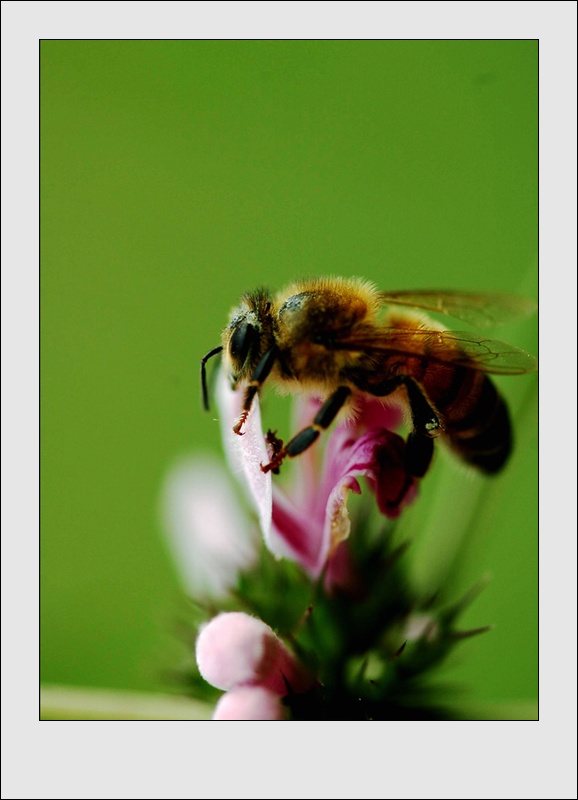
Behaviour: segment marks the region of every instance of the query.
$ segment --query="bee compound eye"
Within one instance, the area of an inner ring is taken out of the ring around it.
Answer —
[[[327,331],[322,333],[318,333],[312,336],[312,341],[317,344],[321,345],[328,350],[332,350],[335,349],[335,334],[329,331]]]
[[[243,364],[247,358],[252,346],[256,340],[258,335],[257,331],[254,326],[249,323],[244,322],[237,326],[232,335],[229,345],[229,351],[231,358],[235,360],[238,364]]]

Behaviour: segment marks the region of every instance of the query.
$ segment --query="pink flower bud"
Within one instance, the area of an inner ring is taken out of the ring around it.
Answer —
[[[271,628],[262,621],[243,612],[226,612],[218,615],[201,628],[196,645],[196,660],[202,676],[211,684],[226,691],[242,685],[259,685],[269,689],[279,696],[285,696],[290,690],[297,692],[304,691],[312,685],[311,679]]]
[[[260,686],[243,686],[226,693],[221,697],[215,708],[212,720],[284,720],[286,716],[286,710],[277,694]]]

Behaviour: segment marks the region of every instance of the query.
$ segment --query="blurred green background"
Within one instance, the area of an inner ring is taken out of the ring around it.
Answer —
[[[163,689],[162,671],[170,664],[172,619],[181,591],[157,521],[160,490],[168,467],[183,453],[221,449],[218,425],[200,410],[198,367],[200,357],[216,344],[230,308],[243,291],[264,284],[277,288],[299,275],[363,275],[385,289],[434,287],[513,291],[537,298],[537,41],[56,41],[41,42],[41,674],[44,682],[143,690]],[[518,449],[505,473],[493,481],[467,475],[441,455],[404,525],[416,539],[416,577],[427,585],[458,529],[469,543],[456,586],[467,586],[489,570],[494,578],[466,616],[471,625],[497,624],[494,632],[464,645],[448,676],[473,688],[477,699],[530,699],[537,694],[537,444],[536,375],[498,380],[518,417]],[[536,319],[495,331],[495,335],[536,353]]]

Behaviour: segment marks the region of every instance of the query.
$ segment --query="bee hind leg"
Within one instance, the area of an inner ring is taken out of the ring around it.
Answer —
[[[269,463],[261,466],[262,471],[266,473],[270,471],[277,473],[282,462],[287,457],[294,457],[299,455],[311,446],[318,438],[322,430],[328,428],[351,394],[351,388],[342,385],[326,400],[315,416],[312,424],[302,430],[274,455]]]
[[[406,377],[403,382],[405,386],[411,411],[413,428],[407,439],[404,460],[407,472],[414,477],[420,478],[424,476],[428,469],[433,455],[433,440],[442,430],[442,424],[436,412],[425,396],[418,383],[411,378]]]
[[[404,465],[407,473],[413,477],[420,478],[424,476],[428,469],[433,455],[433,438],[413,431],[408,436],[404,456]]]

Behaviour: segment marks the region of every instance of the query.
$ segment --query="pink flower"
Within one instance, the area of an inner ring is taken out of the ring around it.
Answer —
[[[381,513],[393,519],[399,515],[404,504],[412,501],[416,493],[416,480],[407,474],[404,465],[405,441],[391,429],[398,427],[401,421],[401,412],[397,407],[384,405],[379,399],[361,397],[356,400],[356,418],[338,424],[324,434],[327,441],[324,458],[317,443],[294,459],[294,483],[286,492],[271,477],[271,473],[264,474],[259,466],[269,462],[271,455],[261,428],[258,398],[255,398],[242,437],[233,433],[232,428],[239,415],[243,392],[232,392],[221,374],[219,395],[225,447],[234,471],[242,476],[258,514],[265,542],[274,555],[289,558],[297,562],[313,577],[319,576],[342,542],[348,538],[351,525],[347,506],[348,492],[361,493],[359,477],[365,477],[376,498]],[[299,398],[296,402],[297,412],[293,434],[310,423],[320,405],[319,400]]]
[[[196,659],[200,673],[207,682],[230,693],[227,699],[222,698],[215,711],[215,719],[281,719],[285,716],[279,700],[290,692],[299,693],[308,690],[314,684],[311,677],[272,629],[261,620],[242,612],[226,612],[218,615],[201,628],[196,645]],[[257,692],[240,691],[245,689],[261,690]]]

